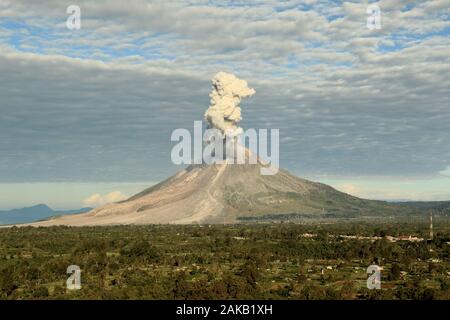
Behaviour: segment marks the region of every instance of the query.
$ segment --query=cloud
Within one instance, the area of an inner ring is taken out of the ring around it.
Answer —
[[[450,166],[447,166],[446,169],[443,170],[439,172],[440,175],[449,176],[450,178]]]
[[[97,193],[93,194],[85,199],[83,202],[85,206],[91,207],[95,207],[102,206],[106,204],[113,203],[125,200],[127,199],[127,196],[123,195],[120,191],[115,191],[110,193],[103,196]]]
[[[91,207],[94,207],[99,206],[103,204],[103,197],[99,194],[94,194],[88,197],[83,201],[84,205]]]
[[[355,184],[347,183],[343,183],[345,184],[336,185],[335,187],[339,190],[348,194],[357,196],[361,191],[361,188],[354,185]]]
[[[57,0],[35,2],[16,0],[0,5],[0,95],[2,99],[0,125],[0,176],[2,182],[39,181],[152,181],[162,179],[178,169],[170,163],[170,132],[177,128],[191,128],[193,121],[202,119],[204,110],[209,104],[210,79],[219,70],[231,72],[251,83],[258,93],[242,106],[242,128],[279,128],[282,141],[280,153],[281,165],[300,175],[367,175],[416,176],[438,175],[450,156],[450,115],[449,104],[450,69],[449,8],[446,1],[379,1],[382,12],[382,29],[376,32],[366,29],[366,3],[338,4],[334,1],[254,1],[176,1],[154,2],[135,0],[124,5],[119,1],[77,1],[82,10],[82,29],[76,32],[65,29],[66,7]]]
[[[372,176],[370,177],[357,177],[348,179],[342,177],[333,179],[321,178],[314,179],[330,185],[339,190],[361,198],[382,200],[395,201],[402,201],[406,200],[417,201],[444,201],[450,199],[450,178],[439,176],[424,178],[406,178],[378,177]]]

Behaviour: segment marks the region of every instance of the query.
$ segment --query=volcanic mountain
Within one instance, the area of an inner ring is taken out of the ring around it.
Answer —
[[[338,191],[326,185],[305,180],[292,175],[283,169],[272,175],[261,175],[263,163],[258,156],[258,161],[250,161],[245,164],[231,164],[229,160],[214,164],[191,165],[174,176],[120,203],[110,204],[83,214],[64,216],[33,224],[42,226],[59,225],[74,225],[151,224],[233,223],[241,221],[273,219],[290,220],[301,217],[349,217],[369,215],[392,215],[406,210],[401,206],[378,201],[363,200]],[[209,128],[217,130],[223,139],[214,141],[206,139],[206,144],[229,145],[225,142],[232,142],[231,146],[245,149],[245,144],[239,144],[237,138],[244,131],[237,125],[241,120],[240,100],[255,95],[255,90],[249,87],[246,81],[226,72],[219,72],[213,78],[210,105],[204,116]],[[227,151],[224,159],[234,159],[235,155],[233,148]],[[248,161],[252,155],[247,148],[244,153]]]
[[[296,216],[321,218],[325,216],[342,217],[394,215],[405,210],[402,206],[380,201],[364,200],[338,191],[329,186],[299,178],[282,169],[275,175],[260,175],[261,164],[226,164],[192,165],[166,180],[143,191],[120,203],[109,204],[86,213],[74,215],[66,215],[54,219],[31,224],[37,226],[64,225],[80,226],[89,225],[143,224],[156,224],[231,223],[277,217],[287,220]]]

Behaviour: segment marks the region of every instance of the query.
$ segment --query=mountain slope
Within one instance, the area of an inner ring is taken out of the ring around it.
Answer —
[[[147,224],[173,223],[178,224],[203,223],[234,223],[244,218],[272,215],[300,214],[319,217],[331,214],[336,217],[346,217],[370,215],[396,215],[400,213],[417,212],[417,209],[391,204],[386,202],[360,199],[338,191],[329,186],[299,178],[282,169],[275,175],[264,176],[260,174],[261,165],[224,165],[197,165],[191,166],[166,180],[139,193],[125,201],[104,206],[87,213],[74,216],[63,216],[59,218],[41,222],[33,225],[76,225]]]

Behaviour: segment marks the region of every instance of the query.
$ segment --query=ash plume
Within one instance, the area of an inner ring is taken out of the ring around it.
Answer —
[[[254,88],[249,88],[247,81],[237,78],[235,75],[221,71],[216,74],[212,79],[212,90],[209,96],[211,98],[209,107],[205,113],[205,118],[208,122],[208,127],[219,129],[224,136],[236,136],[242,132],[242,128],[238,127],[237,124],[241,119],[241,109],[239,105],[241,99],[252,96],[255,92]]]

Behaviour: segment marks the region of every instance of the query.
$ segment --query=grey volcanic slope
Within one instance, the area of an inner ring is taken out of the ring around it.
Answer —
[[[261,164],[241,165],[221,164],[223,165],[193,165],[162,182],[137,194],[126,201],[107,205],[83,214],[64,216],[54,219],[31,224],[37,226],[66,225],[79,226],[90,225],[147,224],[235,223],[241,218],[256,218],[266,215],[291,214],[311,215],[313,218],[331,214],[335,217],[346,217],[372,215],[395,215],[416,210],[403,206],[391,204],[386,202],[360,199],[338,191],[329,186],[299,178],[282,169],[275,175],[260,175]]]

